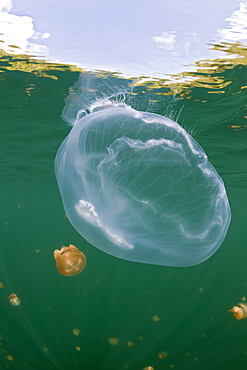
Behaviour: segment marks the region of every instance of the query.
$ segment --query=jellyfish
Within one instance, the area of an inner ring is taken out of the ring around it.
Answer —
[[[60,250],[56,249],[54,252],[54,258],[56,261],[56,265],[57,269],[62,275],[67,276],[74,276],[80,274],[84,269],[86,265],[86,258],[84,254],[76,247],[74,245],[70,245],[67,247],[63,246]]]
[[[76,328],[75,327],[72,331],[75,336],[79,336],[81,333],[80,329]]]
[[[216,252],[224,240],[230,223],[231,213],[226,191],[223,181],[207,157],[201,146],[176,122],[171,119],[155,113],[140,111],[122,101],[104,98],[95,102],[89,109],[79,111],[70,132],[61,145],[55,159],[55,172],[65,211],[72,225],[89,243],[103,251],[116,257],[131,261],[158,265],[183,267],[196,265],[206,260]],[[67,108],[67,115],[72,113]]]
[[[247,305],[245,303],[241,302],[231,308],[228,312],[232,312],[233,316],[238,320],[245,319],[247,318]]]
[[[15,306],[19,306],[21,303],[21,301],[19,297],[15,294],[10,294],[9,296],[9,300],[11,304],[11,305]]]

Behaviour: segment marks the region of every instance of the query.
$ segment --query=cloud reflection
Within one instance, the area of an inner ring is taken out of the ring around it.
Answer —
[[[243,2],[240,2],[239,9],[233,12],[231,16],[225,19],[230,23],[230,27],[228,28],[223,29],[219,29],[218,35],[225,41],[236,42],[243,40],[247,40],[247,1]]]

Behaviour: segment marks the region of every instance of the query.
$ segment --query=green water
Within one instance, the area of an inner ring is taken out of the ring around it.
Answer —
[[[224,180],[232,210],[232,221],[226,239],[216,254],[202,264],[187,268],[174,268],[134,263],[115,258],[100,251],[85,241],[73,228],[65,216],[53,169],[54,159],[58,148],[70,130],[70,126],[60,118],[69,87],[78,79],[78,72],[50,70],[49,74],[57,79],[32,73],[4,70],[4,63],[0,81],[1,126],[0,217],[0,282],[4,284],[0,291],[0,369],[46,369],[71,370],[84,369],[117,370],[125,369],[142,370],[151,365],[155,370],[172,369],[247,369],[247,320],[236,321],[228,310],[247,295],[247,251],[246,247],[247,169],[246,89],[241,89],[246,83],[246,67],[238,66],[225,72],[220,76],[230,83],[221,94],[212,94],[210,88],[193,86],[189,94],[174,102],[172,109],[179,123],[183,125],[203,147],[211,162]],[[69,278],[58,274],[53,257],[53,250],[69,244],[75,244],[87,256],[87,266],[81,275]],[[159,114],[163,113],[170,101],[166,95],[159,97]],[[21,298],[21,306],[15,307],[10,305],[8,297],[13,292]],[[71,331],[77,327],[82,333],[77,337]]]

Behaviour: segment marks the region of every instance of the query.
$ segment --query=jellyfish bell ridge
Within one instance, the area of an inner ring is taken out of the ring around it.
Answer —
[[[73,226],[92,244],[102,250],[117,257],[133,261],[171,266],[188,266],[197,264],[208,258],[219,248],[225,237],[231,218],[230,209],[223,181],[208,160],[202,148],[178,123],[157,114],[137,111],[125,104],[108,104],[92,108],[91,112],[78,120],[58,151],[55,162],[55,170],[66,213]]]

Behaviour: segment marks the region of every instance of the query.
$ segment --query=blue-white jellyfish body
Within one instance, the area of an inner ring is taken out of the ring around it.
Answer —
[[[223,181],[209,161],[201,146],[176,122],[157,114],[138,111],[124,104],[110,102],[100,106],[78,119],[59,149],[55,161],[55,171],[65,210],[70,221],[77,231],[89,242],[101,250],[114,256],[131,261],[168,266],[190,266],[198,264],[210,257],[221,245],[226,235],[231,217],[230,207]]]

